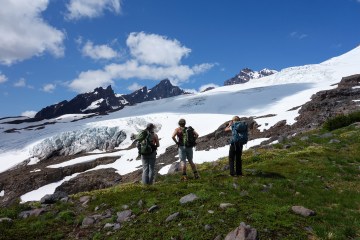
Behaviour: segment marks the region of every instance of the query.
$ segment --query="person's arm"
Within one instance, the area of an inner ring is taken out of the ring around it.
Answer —
[[[155,145],[158,147],[160,147],[158,135],[156,133],[155,135]]]
[[[197,138],[199,137],[199,135],[194,129],[194,137]]]
[[[225,131],[231,131],[231,127],[233,122],[231,120],[228,125],[224,130]]]
[[[176,138],[177,134],[177,130],[176,128],[172,136],[173,141],[177,144],[179,144],[179,143]]]

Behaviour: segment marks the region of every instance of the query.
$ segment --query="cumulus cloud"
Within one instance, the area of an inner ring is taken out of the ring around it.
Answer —
[[[86,56],[96,60],[103,59],[110,59],[114,58],[118,56],[118,53],[110,47],[107,45],[94,45],[93,42],[89,41],[88,40],[84,46],[83,45],[82,52],[83,56]]]
[[[104,87],[110,84],[113,84],[116,79],[129,79],[134,78],[148,80],[161,80],[167,78],[171,80],[173,84],[180,84],[187,81],[191,76],[205,72],[212,68],[215,64],[206,63],[190,66],[181,64],[181,59],[189,54],[191,50],[183,46],[176,40],[167,39],[167,37],[153,34],[146,34],[142,32],[140,33],[130,33],[126,44],[130,48],[131,58],[123,63],[115,63],[109,64],[102,69],[98,70],[91,70],[80,73],[78,77],[71,82],[68,86],[73,90],[79,92],[84,92],[91,91],[95,88],[100,86]]]
[[[46,92],[51,93],[55,90],[56,86],[55,84],[47,84],[43,86],[42,91]]]
[[[7,77],[5,75],[1,74],[1,71],[0,73],[0,84],[6,82],[7,81]]]
[[[1,0],[0,17],[0,64],[10,65],[23,60],[49,52],[56,57],[60,57],[64,55],[64,49],[63,42],[66,35],[61,31],[56,29],[43,20],[41,16],[41,13],[46,10],[49,2],[48,0],[34,0],[30,1],[26,0],[19,0],[15,1],[11,0]]]
[[[296,31],[295,31],[291,33],[290,32],[290,36],[293,38],[295,38],[301,40],[307,37],[308,37],[308,35],[303,33],[300,33]]]
[[[22,113],[21,112],[21,116],[30,117],[28,118],[33,118],[36,114],[38,112],[34,111],[26,111]]]
[[[69,84],[69,87],[73,90],[77,92],[88,92],[93,90],[98,87],[105,87],[109,85],[113,85],[114,83],[110,74],[102,70],[88,70],[90,71],[83,72],[74,80]]]
[[[70,1],[67,5],[67,12],[65,17],[69,20],[77,20],[83,18],[93,18],[97,17],[102,16],[105,10],[107,10],[115,13],[118,14],[121,12],[121,0],[70,0]]]
[[[211,83],[209,84],[204,85],[199,88],[199,91],[202,92],[207,89],[210,88],[216,88],[220,86],[212,83]]]
[[[139,83],[134,83],[130,85],[130,87],[129,85],[127,89],[133,91],[135,91],[142,88],[144,86],[137,84]]]
[[[131,33],[127,39],[126,43],[130,50],[131,55],[138,61],[145,64],[157,64],[167,66],[171,66],[178,65],[183,57],[186,57],[192,50],[181,45],[179,41],[175,40],[171,40],[163,36],[158,35],[154,34],[147,34],[143,32],[136,33]]]
[[[16,82],[14,84],[15,87],[26,87],[26,80],[23,78],[20,79]]]

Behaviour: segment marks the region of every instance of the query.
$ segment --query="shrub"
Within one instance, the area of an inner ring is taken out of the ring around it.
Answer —
[[[348,115],[339,115],[333,118],[329,119],[324,123],[323,128],[329,131],[330,131],[344,127],[345,127],[355,122],[356,122],[360,121],[360,111],[355,112],[351,113]]]

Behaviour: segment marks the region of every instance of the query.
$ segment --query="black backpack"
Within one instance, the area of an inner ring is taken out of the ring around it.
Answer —
[[[189,127],[185,127],[183,130],[183,140],[184,146],[189,147],[195,147],[196,145],[196,139],[195,135],[194,130],[190,125]]]

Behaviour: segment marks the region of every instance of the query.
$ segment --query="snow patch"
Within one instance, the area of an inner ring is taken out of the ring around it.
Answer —
[[[36,164],[41,160],[37,157],[32,157],[27,165],[34,165]]]
[[[105,100],[102,98],[93,102],[86,108],[81,110],[83,112],[90,110],[93,110],[99,108],[100,104]]]
[[[63,180],[49,184],[32,191],[25,194],[20,197],[21,199],[21,203],[24,203],[30,201],[40,201],[42,197],[46,195],[47,194],[52,194],[54,193],[56,188],[62,184],[64,182],[70,180],[70,179],[75,177],[81,173],[76,173],[72,175],[65,177]]]
[[[3,189],[0,193],[0,197],[3,197],[5,195],[5,191]]]

